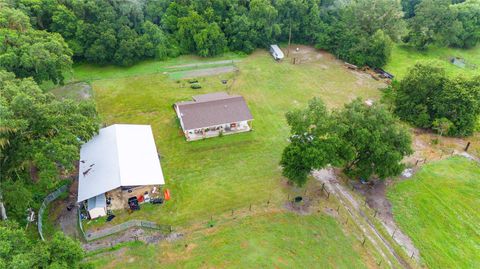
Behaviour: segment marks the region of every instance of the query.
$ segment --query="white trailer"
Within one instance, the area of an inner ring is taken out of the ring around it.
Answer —
[[[278,45],[275,44],[270,46],[270,52],[272,55],[274,59],[278,61],[283,59],[284,57],[284,55],[282,51],[278,46]]]

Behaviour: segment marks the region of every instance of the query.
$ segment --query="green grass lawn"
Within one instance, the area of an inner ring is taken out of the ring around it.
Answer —
[[[452,157],[452,158],[425,165],[412,179],[399,182],[389,189],[387,195],[393,205],[394,217],[401,227],[412,239],[419,250],[424,261],[429,268],[480,268],[480,165],[461,157]]]
[[[146,268],[296,268],[367,268],[367,264],[373,264],[372,260],[363,260],[361,255],[364,251],[360,243],[351,236],[345,235],[335,220],[331,217],[323,214],[319,215],[301,216],[291,213],[268,213],[254,217],[250,216],[236,221],[232,224],[217,226],[195,232],[178,241],[147,246],[141,243],[129,243],[127,250],[103,254],[90,259],[96,267],[109,268],[131,268],[132,266]]]
[[[151,206],[129,215],[119,212],[112,224],[121,222],[128,218],[146,219],[176,225],[181,225],[203,219],[233,209],[245,207],[252,203],[263,203],[269,199],[273,202],[286,200],[286,190],[281,183],[282,178],[279,163],[282,151],[287,142],[289,130],[284,117],[285,113],[294,108],[305,107],[309,99],[315,96],[320,97],[331,107],[337,107],[357,97],[378,99],[380,95],[378,88],[385,85],[366,76],[350,72],[339,62],[329,57],[324,57],[317,61],[300,65],[294,65],[287,62],[276,63],[266,51],[258,51],[236,64],[240,72],[222,75],[199,78],[202,90],[194,90],[162,73],[116,78],[108,75],[109,79],[96,80],[92,82],[99,113],[106,124],[121,123],[150,124],[152,126],[166,181],[166,188],[170,188],[173,199],[163,206]],[[221,83],[221,79],[229,79],[230,92],[244,96],[255,118],[252,132],[233,135],[193,142],[186,142],[178,125],[172,104],[178,101],[191,99],[192,95],[223,90],[227,87]],[[101,70],[93,68],[89,73],[106,75]],[[78,72],[85,73],[87,67],[83,66]],[[124,70],[125,74],[131,74],[132,70]]]
[[[401,79],[406,75],[409,68],[419,61],[430,60],[437,60],[439,64],[445,68],[447,72],[453,75],[458,75],[462,74],[467,76],[480,75],[480,45],[475,48],[466,50],[462,49],[444,48],[431,47],[425,51],[419,51],[413,48],[404,45],[396,44],[393,48],[391,57],[384,69],[389,72],[395,75],[397,79]],[[470,64],[476,65],[477,69],[467,68],[461,68],[454,65],[449,62],[449,57],[458,57],[463,58]]]
[[[132,76],[145,75],[177,70],[193,69],[197,67],[170,68],[174,66],[186,64],[200,64],[210,62],[226,60],[238,60],[246,57],[244,54],[228,53],[221,56],[207,58],[191,55],[183,55],[176,58],[173,58],[162,61],[154,60],[146,60],[129,67],[123,67],[110,65],[106,66],[100,66],[88,64],[78,64],[74,66],[74,72],[71,74],[66,74],[66,81],[89,81],[103,79],[108,79]],[[213,67],[219,65],[210,65],[207,67]]]

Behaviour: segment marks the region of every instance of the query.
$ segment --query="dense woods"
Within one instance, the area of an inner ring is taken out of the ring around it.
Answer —
[[[256,48],[263,48],[272,43],[292,41],[312,45],[330,51],[338,57],[355,64],[379,67],[385,64],[390,54],[392,42],[403,40],[420,49],[424,49],[431,44],[469,48],[476,45],[480,38],[480,0],[459,1],[445,0],[438,1],[430,0],[347,0],[258,0],[244,1],[222,0],[195,1],[149,0],[138,1],[56,0],[28,0],[10,1],[4,0],[0,26],[10,28],[6,37],[13,42],[3,42],[2,53],[9,52],[1,60],[9,70],[21,76],[32,75],[32,69],[39,73],[34,76],[37,81],[49,79],[60,83],[64,77],[57,71],[67,65],[70,54],[76,60],[99,64],[131,65],[143,59],[173,57],[180,54],[193,53],[203,56],[214,56],[228,50],[249,53]],[[54,39],[55,45],[62,48],[54,50],[57,55],[48,64],[48,70],[35,70],[41,63],[25,60],[39,55],[29,55],[18,45],[19,39],[38,40],[50,44]],[[58,36],[37,31],[42,30],[62,35],[65,43]],[[24,61],[18,64],[18,57]],[[20,38],[16,32],[22,32]]]

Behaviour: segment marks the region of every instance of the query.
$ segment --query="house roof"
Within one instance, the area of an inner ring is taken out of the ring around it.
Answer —
[[[116,124],[105,128],[100,129],[99,134],[82,146],[80,151],[78,196],[77,201],[80,202],[117,188],[121,186],[160,185],[164,184],[164,179],[153,136],[151,127],[148,125],[138,125]]]
[[[230,95],[224,92],[217,92],[208,94],[193,96],[194,101],[180,102],[175,104],[178,109],[179,117],[182,122],[183,129],[186,130],[209,127],[217,125],[249,120],[253,120],[252,115],[243,97],[239,95]]]

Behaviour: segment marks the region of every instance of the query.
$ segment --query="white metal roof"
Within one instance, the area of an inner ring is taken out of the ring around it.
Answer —
[[[275,53],[275,58],[279,59],[283,59],[284,57],[283,51],[278,47],[279,46],[274,44],[270,46],[273,50],[274,55]]]
[[[151,128],[149,125],[138,125],[116,124],[99,130],[99,134],[82,146],[80,152],[79,175],[78,202],[83,201],[122,186],[155,185],[164,185],[164,179]]]

